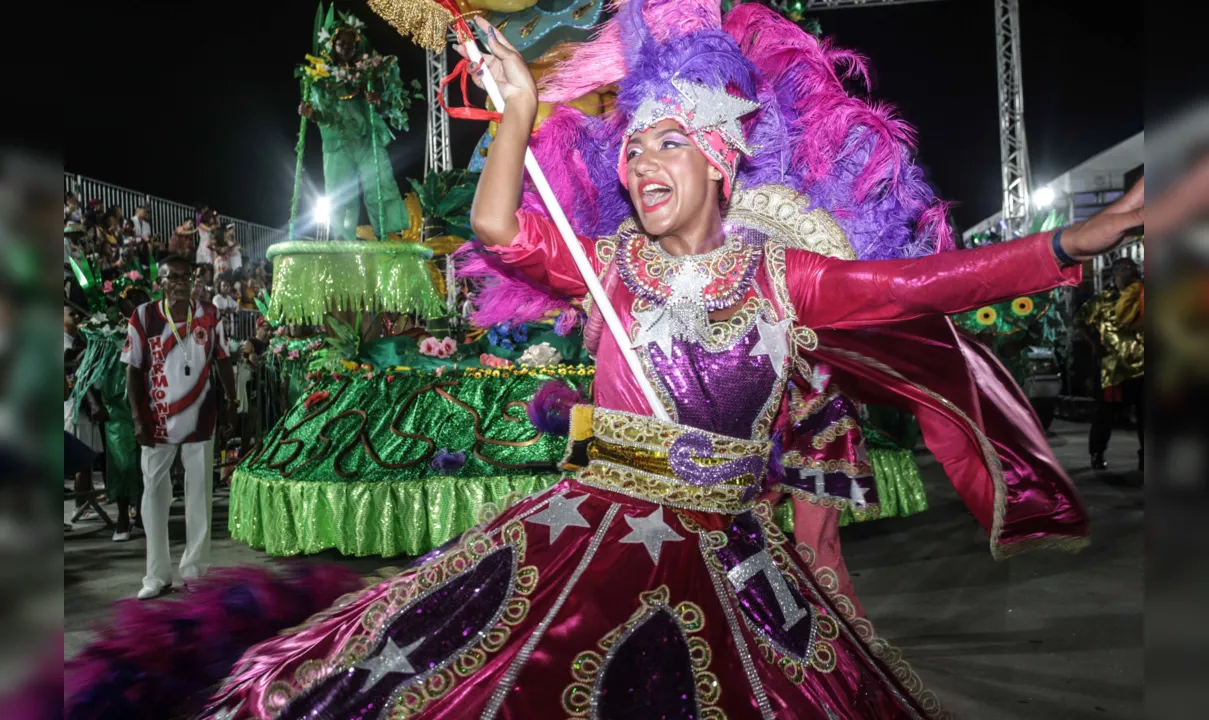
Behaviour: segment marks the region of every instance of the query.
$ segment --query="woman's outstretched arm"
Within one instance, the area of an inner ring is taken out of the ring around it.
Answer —
[[[523,185],[525,153],[538,108],[537,90],[533,77],[520,54],[480,16],[475,21],[488,38],[489,55],[484,56],[486,67],[496,81],[505,102],[505,109],[478,184],[470,215],[471,226],[475,235],[485,246],[508,246],[521,230],[516,215],[520,205]],[[474,82],[481,87],[482,69],[473,70]],[[455,45],[455,50],[464,55],[461,45]]]
[[[908,260],[846,261],[802,251],[787,251],[786,262],[791,298],[801,323],[809,327],[840,327],[855,328],[935,314],[950,314],[1080,281],[1080,265],[1061,266],[1052,244],[1054,234],[1048,232],[987,247]],[[1087,221],[1066,228],[1059,239],[1061,253],[1078,264],[1120,246],[1127,231],[1143,223],[1144,187],[1140,181],[1128,194]]]

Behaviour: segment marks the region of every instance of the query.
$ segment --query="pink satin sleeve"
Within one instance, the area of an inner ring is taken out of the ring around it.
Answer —
[[[869,261],[851,261],[828,257],[807,251],[790,250],[785,254],[790,294],[801,324],[814,328],[855,328],[930,315],[962,312],[992,303],[1081,282],[1081,267],[1059,268],[1050,246],[1051,233],[1045,232],[1012,241],[970,250],[943,253],[916,259]]]
[[[555,224],[548,218],[522,209],[517,211],[516,216],[521,230],[508,246],[486,246],[488,250],[494,253],[505,263],[523,273],[535,282],[547,287],[556,293],[573,297],[587,295],[587,288],[570,253]],[[596,257],[594,240],[577,235],[577,237],[595,271],[599,275],[599,263]]]

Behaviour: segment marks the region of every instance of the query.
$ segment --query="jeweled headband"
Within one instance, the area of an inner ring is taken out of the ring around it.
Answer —
[[[623,184],[627,184],[628,160],[626,156],[626,144],[634,133],[646,130],[663,120],[672,119],[683,128],[694,144],[723,176],[723,198],[729,198],[740,154],[751,156],[754,149],[747,144],[740,118],[758,109],[761,104],[730,94],[724,89],[717,89],[673,77],[671,82],[679,94],[678,98],[649,96],[640,103],[624,133],[618,167],[619,176]]]

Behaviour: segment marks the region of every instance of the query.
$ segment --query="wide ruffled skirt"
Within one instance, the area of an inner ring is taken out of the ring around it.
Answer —
[[[344,598],[300,627],[251,648],[209,704],[207,718],[510,718],[521,719],[572,718],[758,718],[877,719],[941,717],[938,702],[894,649],[875,636],[869,622],[853,617],[850,600],[835,592],[835,575],[829,568],[808,566],[809,548],[795,548],[774,526],[768,505],[734,516],[669,508],[566,479],[494,516],[389,580]]]

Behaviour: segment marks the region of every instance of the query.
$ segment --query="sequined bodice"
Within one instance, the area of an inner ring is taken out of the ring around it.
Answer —
[[[728,348],[720,352],[713,352],[696,342],[675,341],[669,358],[655,344],[649,347],[649,358],[674,406],[678,423],[737,438],[751,438],[757,421],[778,388],[778,376],[768,354],[751,354],[760,343],[760,329],[754,324],[745,334]]]

